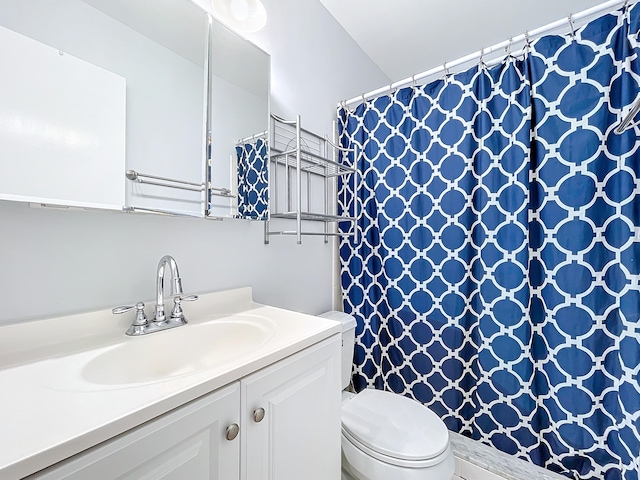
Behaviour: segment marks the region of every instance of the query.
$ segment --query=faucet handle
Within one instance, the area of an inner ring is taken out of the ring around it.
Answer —
[[[171,318],[175,321],[186,324],[187,320],[185,319],[181,304],[182,301],[194,301],[198,300],[198,295],[187,295],[185,296],[179,295],[174,297],[174,305],[171,314]]]
[[[198,295],[182,295],[175,297],[175,301],[195,301],[199,299]]]
[[[136,314],[134,320],[129,328],[126,333],[128,335],[137,335],[141,334],[143,329],[148,325],[147,317],[144,311],[145,305],[143,302],[138,302],[132,306],[119,306],[112,309],[112,314],[120,314],[125,313],[135,308],[136,310]]]

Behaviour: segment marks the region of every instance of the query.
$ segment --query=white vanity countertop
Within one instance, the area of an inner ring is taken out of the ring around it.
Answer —
[[[190,325],[148,335],[170,335],[172,331],[240,314],[266,318],[273,330],[270,339],[236,359],[200,371],[142,384],[106,385],[92,383],[83,378],[82,368],[100,354],[126,342],[144,341],[146,337],[128,337],[124,334],[133,317],[133,312],[114,317],[109,310],[0,327],[0,478],[6,480],[23,478],[119,434],[340,332],[342,326],[334,321],[253,303],[250,288],[201,295],[198,301],[182,305]],[[179,358],[181,351],[166,351],[157,353]]]

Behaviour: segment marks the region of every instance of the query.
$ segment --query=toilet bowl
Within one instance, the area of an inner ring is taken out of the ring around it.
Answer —
[[[442,420],[425,406],[407,397],[380,390],[366,389],[356,394],[343,391],[342,410],[342,457],[343,479],[351,477],[357,480],[449,480],[454,476],[454,459],[450,444],[448,431]],[[347,388],[350,383],[355,334],[355,318],[341,312],[331,311],[320,316],[342,322],[343,326],[342,369],[343,388]]]
[[[343,469],[357,479],[377,480],[382,479],[405,480],[444,480],[452,478],[454,470],[454,460],[449,441],[448,431],[440,418],[427,408],[417,402],[393,393],[378,390],[366,389],[356,395],[343,396],[342,417],[342,441]]]

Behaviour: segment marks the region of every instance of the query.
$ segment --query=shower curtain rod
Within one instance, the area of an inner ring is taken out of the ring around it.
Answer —
[[[483,57],[501,49],[510,52],[510,48],[513,44],[521,42],[529,43],[533,37],[537,37],[568,24],[573,32],[574,28],[574,22],[599,13],[612,9],[617,6],[629,3],[634,3],[638,1],[622,0],[610,0],[606,2],[575,14],[569,14],[567,18],[560,20],[554,22],[499,43],[483,49],[450,62],[446,62],[442,65],[393,83],[345,101],[339,103],[338,107],[347,107],[352,105],[408,85],[414,84],[418,81],[441,72],[449,73],[449,69]]]

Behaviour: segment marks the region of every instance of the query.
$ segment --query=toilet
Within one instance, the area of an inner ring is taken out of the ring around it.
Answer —
[[[451,480],[454,472],[454,459],[449,440],[449,433],[443,421],[425,406],[407,397],[380,390],[366,389],[357,394],[342,390],[342,480]],[[345,390],[350,385],[355,338],[356,320],[350,315],[335,310],[320,316],[342,323],[342,385]]]

